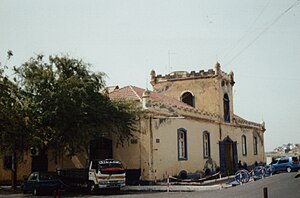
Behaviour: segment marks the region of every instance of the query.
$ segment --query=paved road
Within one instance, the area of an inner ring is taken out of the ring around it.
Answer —
[[[234,187],[226,189],[212,191],[198,192],[158,192],[134,193],[126,192],[125,194],[111,195],[93,195],[95,196],[87,195],[64,195],[61,197],[75,197],[94,198],[98,197],[117,198],[127,198],[136,197],[151,198],[155,197],[157,198],[161,197],[166,198],[191,198],[195,197],[208,198],[263,198],[263,188],[267,186],[268,190],[269,198],[296,198],[300,197],[300,178],[293,178],[297,173],[282,173],[265,179],[245,184],[241,186]],[[1,194],[0,197],[32,197],[31,195],[15,194],[7,193],[0,191]]]

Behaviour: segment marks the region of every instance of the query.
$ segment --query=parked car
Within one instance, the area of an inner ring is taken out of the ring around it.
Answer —
[[[299,159],[296,157],[282,157],[274,160],[271,164],[273,168],[273,173],[280,172],[286,171],[287,172],[296,171],[300,169]]]
[[[22,187],[23,193],[32,193],[33,195],[37,195],[49,193],[53,193],[56,190],[62,189],[63,188],[63,184],[61,180],[59,179],[58,178],[56,172],[34,172],[29,175],[29,177],[23,183],[21,187]]]

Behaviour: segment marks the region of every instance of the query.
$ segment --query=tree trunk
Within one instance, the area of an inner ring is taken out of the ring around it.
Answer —
[[[12,189],[16,189],[17,185],[17,166],[16,151],[14,151],[12,157],[12,161],[11,176],[11,181]]]

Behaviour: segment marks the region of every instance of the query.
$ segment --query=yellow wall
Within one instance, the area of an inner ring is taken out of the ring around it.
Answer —
[[[180,80],[164,81],[153,83],[153,89],[157,91],[164,90],[162,93],[177,99],[179,101],[183,93],[188,92],[192,93],[194,96],[195,104],[195,108],[202,111],[213,113],[219,115],[223,118],[223,98],[225,93],[227,93],[229,97],[230,103],[230,117],[232,120],[233,114],[233,104],[232,85],[227,81],[228,75],[224,74],[226,76],[220,77],[222,76],[215,76],[208,78],[183,79]],[[226,82],[222,87],[222,81]]]
[[[162,87],[168,86],[168,88],[165,92],[166,95],[173,97],[179,100],[182,94],[187,91],[191,92],[195,97],[195,106],[197,109],[213,113],[219,114],[220,112],[220,108],[219,99],[220,95],[218,89],[219,91],[219,83],[217,83],[218,79],[216,78],[211,78],[209,79],[198,79],[184,80],[168,82],[164,82],[156,84],[153,86],[154,90],[159,90],[164,88]]]
[[[23,154],[17,154],[17,161],[18,159],[17,168],[17,180],[20,181],[21,181],[30,174],[31,170],[31,158],[28,152],[24,152]],[[10,169],[4,169],[4,157],[2,156],[0,156],[0,183],[9,184],[11,184],[11,179],[12,173]]]
[[[65,154],[61,154],[55,157],[55,156],[52,150],[49,150],[48,153],[48,170],[51,171],[55,171],[56,169],[69,168],[82,168],[87,167],[88,160],[88,156],[86,152],[82,152],[72,157],[70,157]]]
[[[87,162],[87,156],[84,152],[80,154],[78,154],[72,158],[68,157],[65,155],[58,156],[55,160],[52,150],[48,150],[48,171],[56,171],[57,168],[82,168],[86,166]],[[17,178],[18,182],[19,182],[23,181],[24,177],[28,177],[31,172],[32,168],[32,157],[29,152],[30,151],[27,151],[22,154],[17,154],[18,161],[17,166]],[[10,169],[4,169],[4,157],[0,155],[0,183],[11,184],[11,173],[12,173]]]
[[[203,170],[206,159],[203,158],[203,141],[202,136],[204,131],[208,131],[210,133],[211,143],[211,156],[214,161],[219,161],[218,151],[216,150],[217,146],[218,134],[217,135],[218,130],[217,126],[209,123],[199,122],[195,122],[194,120],[182,119],[175,119],[166,120],[167,123],[159,124],[159,119],[156,119],[153,126],[154,130],[154,140],[160,139],[160,143],[154,143],[154,170],[156,179],[162,179],[162,177],[166,178],[166,176],[170,175],[174,175],[178,174],[180,170],[186,170],[189,172],[195,172],[198,170]],[[188,160],[178,161],[178,153],[177,130],[180,128],[184,128],[187,132],[187,156]]]
[[[203,156],[203,132],[206,131],[210,133],[210,148],[211,158],[219,165],[219,141],[229,136],[233,141],[237,141],[238,159],[251,165],[256,161],[261,162],[265,161],[263,140],[263,132],[253,128],[239,127],[232,124],[220,123],[206,120],[187,118],[189,117],[169,118],[149,114],[139,121],[138,131],[133,133],[133,137],[129,141],[125,141],[122,146],[117,144],[116,137],[113,137],[113,159],[121,160],[125,168],[130,169],[141,169],[141,180],[160,180],[167,177],[168,175],[172,176],[177,175],[182,169],[191,172],[202,171],[206,161]],[[86,166],[87,158],[86,153],[82,153],[72,158],[59,156],[56,161],[51,151],[48,151],[48,171],[54,171],[58,168],[81,168]],[[183,127],[187,132],[187,152],[188,160],[178,161],[178,153],[177,130]],[[23,156],[23,160],[18,163],[18,181],[23,180],[23,176],[28,176],[31,171],[31,157],[27,151]],[[11,171],[3,169],[3,159],[1,159],[0,168],[0,181],[11,181]],[[247,139],[247,156],[242,156],[242,135],[245,135]],[[258,154],[254,156],[253,149],[253,136],[257,134],[258,140]],[[159,143],[155,142],[159,138]],[[137,140],[132,142],[132,139]]]
[[[203,120],[174,118],[168,119],[151,117],[151,118],[141,120],[141,125],[147,126],[142,130],[137,144],[128,143],[123,146],[116,148],[114,154],[117,158],[123,162],[126,168],[131,169],[136,169],[140,168],[143,181],[144,180],[160,180],[167,177],[168,175],[172,176],[177,175],[182,169],[191,172],[202,171],[206,161],[203,156],[203,132],[206,131],[210,133],[210,147],[211,158],[217,163],[218,167],[220,163],[219,154],[219,141],[229,136],[233,141],[237,141],[238,159],[250,165],[254,164],[255,161],[260,162],[264,162],[264,148],[262,144],[263,140],[258,142],[258,155],[253,155],[253,133],[254,129],[237,127],[229,124],[220,124]],[[178,161],[178,153],[177,130],[180,128],[184,128],[187,132],[187,150],[188,160]],[[242,156],[242,148],[241,137],[244,133],[247,138],[247,156]],[[156,143],[156,139],[159,139],[159,143]],[[136,133],[136,137],[138,137],[138,133]]]
[[[141,140],[136,135],[139,135],[137,134],[136,133],[134,137],[130,138],[130,140],[128,141],[124,141],[124,143],[122,144],[117,144],[117,141],[114,141],[113,144],[114,148],[113,149],[113,157],[114,159],[122,161],[124,168],[126,168],[126,169],[130,167],[130,169],[138,169],[141,167],[140,162],[141,153],[140,152]],[[133,139],[137,139],[137,143],[136,144],[132,144],[131,141]]]
[[[240,162],[245,162],[249,165],[253,165],[255,161],[260,162],[265,162],[264,147],[263,142],[264,144],[264,139],[263,132],[256,129],[236,127],[230,126],[229,124],[225,124],[223,125],[222,126],[222,139],[223,139],[228,136],[234,141],[237,141],[238,157],[238,159],[242,161]],[[242,135],[245,135],[246,137],[247,155],[243,156],[242,153]],[[258,151],[257,155],[254,155],[254,142],[253,144],[254,135],[257,133],[261,134],[257,136],[258,138],[258,143],[257,148],[258,146]]]

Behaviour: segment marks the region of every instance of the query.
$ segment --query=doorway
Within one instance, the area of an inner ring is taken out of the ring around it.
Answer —
[[[237,142],[232,141],[228,135],[223,141],[219,141],[220,162],[220,168],[222,173],[227,175],[231,175],[236,173],[238,161],[237,154]]]
[[[47,149],[42,149],[41,151],[36,153],[32,153],[32,159],[31,170],[32,172],[39,171],[48,171],[48,156],[47,156],[48,154],[46,150]]]
[[[91,141],[90,143],[90,147],[89,156],[90,160],[95,159],[111,159],[113,158],[112,151],[112,140],[107,138],[98,138],[96,139]]]
[[[233,158],[233,154],[232,143],[225,143],[224,148],[225,146],[225,156],[226,170],[228,175],[234,174],[234,169]]]

